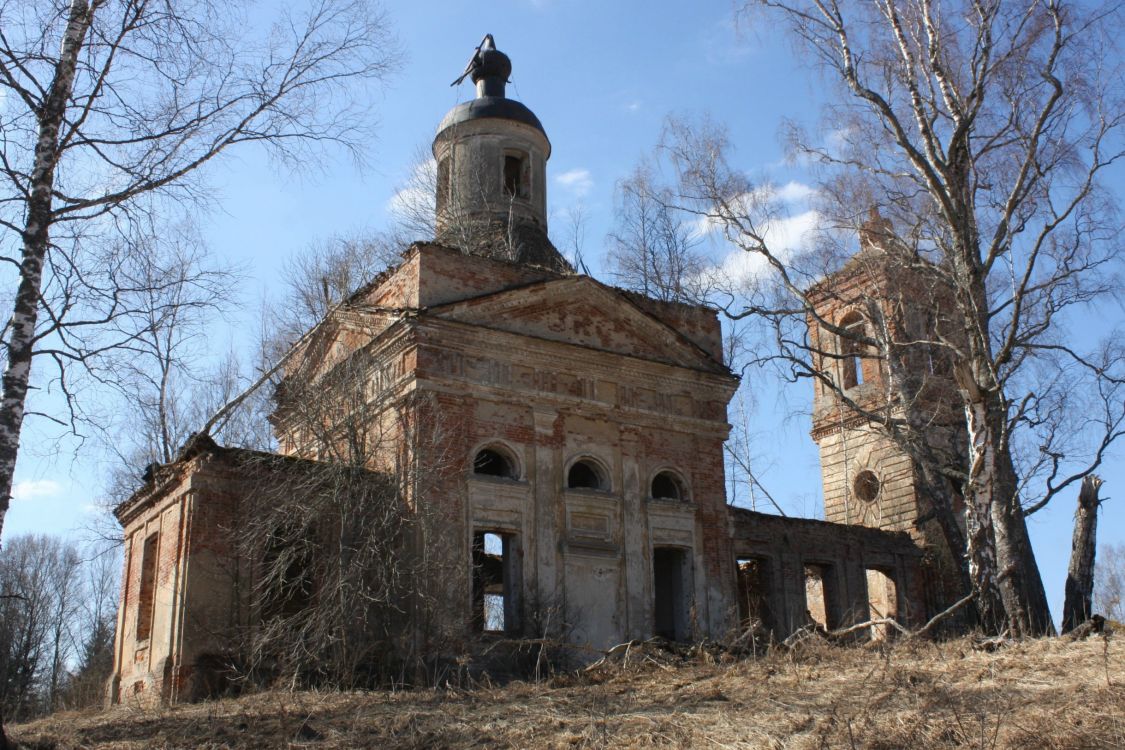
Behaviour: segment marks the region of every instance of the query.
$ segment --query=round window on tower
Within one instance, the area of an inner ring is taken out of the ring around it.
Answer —
[[[854,484],[854,494],[860,499],[866,502],[872,502],[876,500],[879,494],[881,488],[880,481],[874,473],[868,470],[857,473]]]

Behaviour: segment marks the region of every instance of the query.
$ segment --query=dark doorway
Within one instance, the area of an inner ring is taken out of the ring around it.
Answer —
[[[771,583],[769,560],[762,558],[746,558],[737,560],[738,601],[740,625],[744,628],[759,627],[770,631],[774,627],[770,604],[771,594]]]
[[[680,548],[658,548],[653,553],[654,585],[654,634],[672,641],[679,641],[688,639],[690,635],[688,617],[690,605],[690,564],[687,550]]]

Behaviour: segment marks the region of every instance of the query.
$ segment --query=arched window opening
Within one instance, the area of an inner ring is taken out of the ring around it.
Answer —
[[[877,499],[881,488],[880,482],[877,476],[872,472],[868,470],[863,470],[857,474],[854,483],[854,493],[856,497],[866,502],[872,502]]]
[[[473,474],[513,479],[518,478],[514,463],[511,459],[499,451],[486,447],[477,453],[473,463]]]
[[[589,489],[602,490],[607,488],[607,484],[601,471],[593,462],[586,460],[579,460],[570,468],[567,478],[567,487],[571,489]]]
[[[669,471],[662,471],[653,478],[651,486],[651,497],[655,499],[661,499],[682,501],[687,499],[682,483],[679,478],[673,473]]]
[[[839,349],[842,366],[841,388],[847,390],[863,383],[862,351],[863,347],[862,343],[857,339],[865,335],[865,327],[863,317],[857,312],[851,312],[839,324],[845,331],[846,335],[841,335]]]

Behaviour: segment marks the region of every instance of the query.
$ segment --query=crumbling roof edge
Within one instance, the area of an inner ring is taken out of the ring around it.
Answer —
[[[133,510],[147,500],[155,497],[182,478],[181,473],[191,461],[205,454],[222,459],[258,459],[292,467],[299,466],[328,467],[332,463],[298,456],[218,444],[210,435],[196,433],[187,440],[174,460],[165,464],[155,464],[148,466],[145,483],[129,497],[113,508],[112,513],[119,523]],[[386,474],[377,470],[363,469],[374,476]]]
[[[767,523],[780,523],[798,526],[826,528],[833,529],[845,534],[883,536],[890,540],[916,549],[918,545],[908,532],[876,528],[857,524],[847,524],[818,519],[781,515],[761,512],[735,506],[728,506],[728,514],[732,522],[744,521],[749,523],[762,518]]]

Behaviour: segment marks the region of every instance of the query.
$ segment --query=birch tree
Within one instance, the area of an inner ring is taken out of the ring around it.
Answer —
[[[797,254],[774,247],[769,230],[780,214],[768,186],[730,166],[730,143],[721,127],[679,122],[670,126],[665,151],[680,170],[682,204],[719,229],[736,248],[760,260],[760,282],[727,311],[763,322],[769,349],[761,358],[779,360],[790,377],[812,380],[884,430],[917,460],[933,512],[943,519],[953,551],[966,550],[966,570],[984,626],[1018,636],[1048,632],[1053,627],[1025,523],[1026,516],[1097,468],[1121,428],[1121,356],[1112,346],[1082,345],[1065,327],[1112,291],[1117,268],[1119,223],[1102,176],[1121,156],[1121,74],[1112,44],[1117,12],[1054,0],[877,0],[762,1],[745,4],[751,18],[786,23],[798,48],[817,64],[835,88],[823,138],[789,128],[793,153],[819,168],[825,234],[816,250]],[[853,253],[861,231],[874,232],[887,260],[910,272],[934,299],[942,298],[941,321],[900,326],[873,304],[865,305],[869,326],[847,330],[819,314],[810,292]],[[809,339],[808,324],[883,362],[893,387],[886,404],[908,406],[926,379],[912,378],[921,352],[947,361],[962,422],[957,450],[934,451],[923,425],[909,424],[910,408],[869,409],[854,400],[822,363],[839,362],[842,352]],[[949,506],[954,492],[966,501],[966,537],[959,548]],[[1107,395],[1103,411],[1070,413],[1077,397]]]
[[[664,301],[690,301],[699,296],[698,281],[702,278],[703,260],[697,249],[699,240],[674,209],[671,190],[657,181],[650,164],[641,161],[628,177],[619,182],[616,190],[615,225],[609,236],[608,259],[614,281],[624,287]]]
[[[271,28],[257,28],[242,8],[203,0],[75,0],[28,3],[18,0],[0,3],[0,144],[0,174],[8,188],[0,198],[0,247],[9,270],[11,315],[3,331],[4,370],[0,400],[0,528],[8,506],[34,364],[48,357],[64,390],[69,374],[149,330],[133,281],[118,274],[122,254],[146,252],[133,240],[153,217],[178,208],[190,212],[208,204],[202,169],[229,148],[257,144],[296,168],[325,147],[342,146],[359,157],[371,119],[361,88],[386,77],[399,57],[382,13],[362,0],[313,0],[299,12],[279,12]]]

